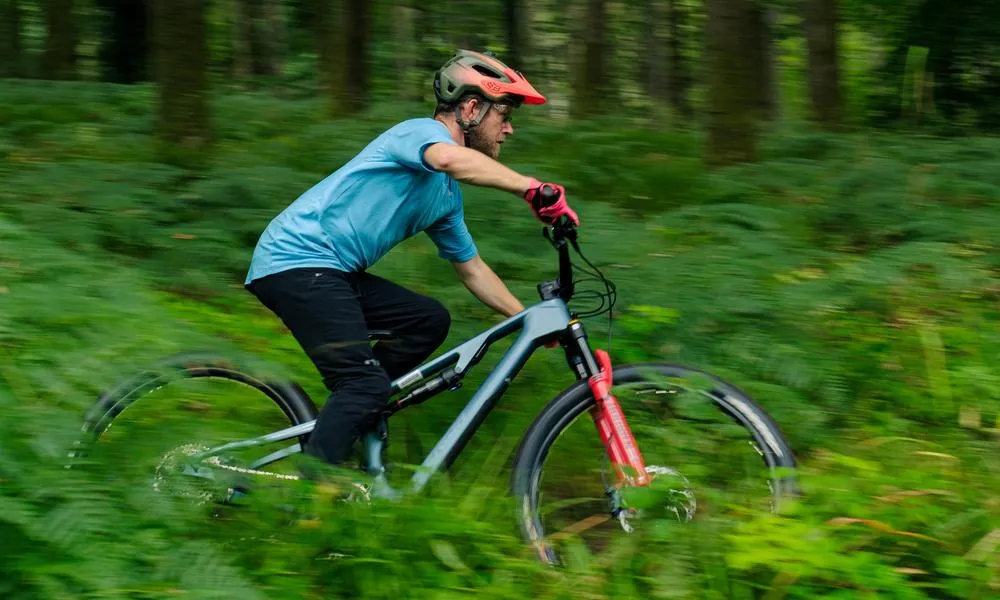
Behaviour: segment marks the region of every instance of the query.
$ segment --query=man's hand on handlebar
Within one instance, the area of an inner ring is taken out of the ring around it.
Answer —
[[[579,226],[579,219],[575,212],[570,208],[565,198],[565,189],[560,185],[552,183],[542,183],[536,179],[532,178],[524,197],[539,220],[548,225],[552,225],[562,216],[569,218],[575,225]]]

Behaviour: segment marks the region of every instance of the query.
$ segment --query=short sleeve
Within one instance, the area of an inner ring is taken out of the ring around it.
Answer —
[[[420,120],[402,124],[387,133],[385,148],[389,158],[411,169],[435,172],[423,159],[423,155],[426,148],[435,143],[455,143],[444,126],[439,122],[432,119],[420,119]]]
[[[478,251],[464,220],[464,212],[459,208],[429,227],[426,232],[438,248],[438,255],[444,259],[457,262],[465,262],[475,257]]]

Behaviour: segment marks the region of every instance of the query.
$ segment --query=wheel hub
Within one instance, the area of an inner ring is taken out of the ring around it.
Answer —
[[[692,520],[697,510],[697,502],[688,480],[676,470],[666,466],[648,465],[645,471],[652,476],[653,482],[660,481],[655,487],[657,493],[662,495],[664,502],[659,506],[680,522],[686,522]],[[617,519],[623,530],[628,533],[632,532],[635,528],[633,521],[647,515],[642,510],[629,506],[627,501],[628,489],[611,488],[607,491],[610,501],[610,512],[612,517]]]

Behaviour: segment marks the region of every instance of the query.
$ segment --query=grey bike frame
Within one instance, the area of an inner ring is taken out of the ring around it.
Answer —
[[[565,302],[560,297],[542,301],[509,318],[445,353],[393,381],[392,395],[423,381],[451,366],[460,377],[479,361],[492,344],[520,330],[519,335],[425,459],[411,480],[411,492],[419,492],[436,472],[449,467],[461,452],[532,354],[538,347],[555,339],[570,327],[571,315]],[[232,449],[278,442],[301,436],[312,431],[315,426],[315,419],[270,434],[247,440],[236,441],[208,450],[198,456],[205,457]],[[363,447],[369,473],[374,476],[379,487],[393,493],[385,479],[382,461],[383,439],[375,432],[363,436]],[[256,469],[301,451],[300,444],[297,443],[272,453],[249,466]]]

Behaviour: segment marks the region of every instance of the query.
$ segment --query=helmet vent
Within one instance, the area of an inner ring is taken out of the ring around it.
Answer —
[[[500,73],[499,73],[484,66],[480,65],[474,65],[473,68],[478,72],[484,75],[491,77],[496,78],[500,77]]]

